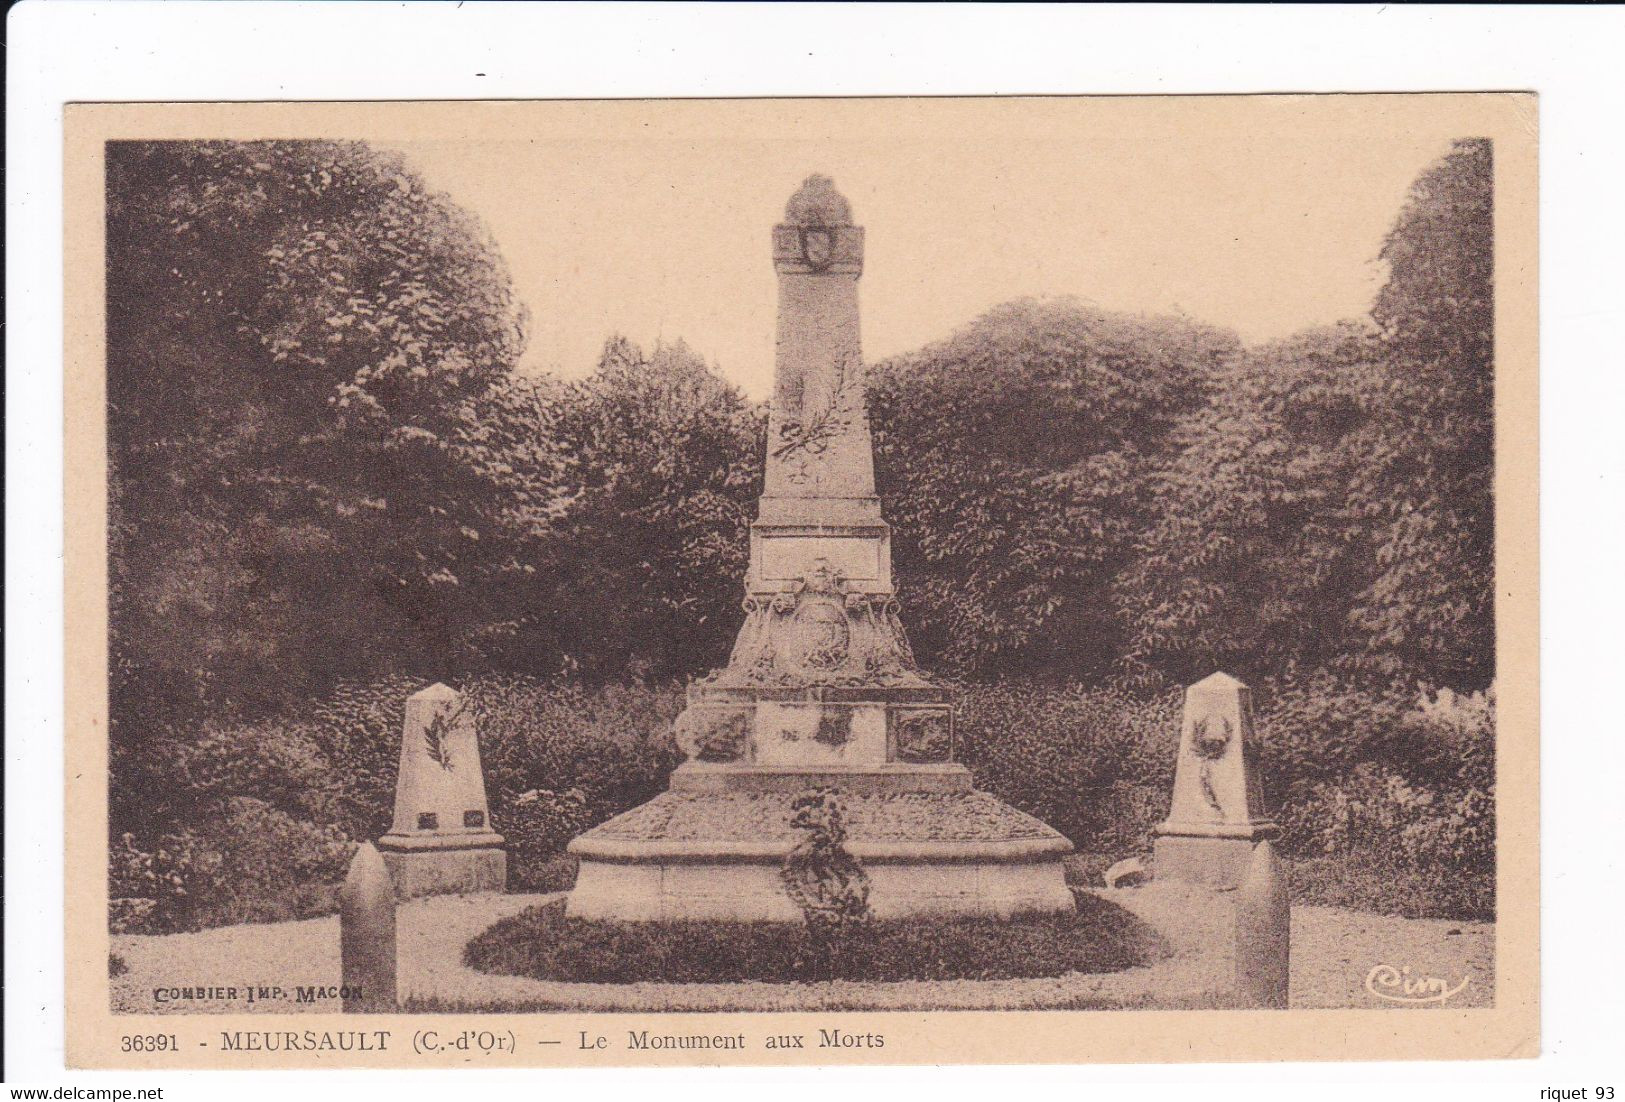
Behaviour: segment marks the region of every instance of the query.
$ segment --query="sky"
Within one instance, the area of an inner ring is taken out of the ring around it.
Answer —
[[[653,127],[646,138],[622,126],[528,139],[520,134],[391,143],[425,179],[484,220],[509,265],[517,294],[531,312],[531,337],[520,369],[576,377],[591,370],[606,336],[620,333],[645,346],[681,338],[754,398],[771,391],[776,287],[768,240],[789,196],[812,171],[831,175],[866,231],[866,264],[860,287],[864,354],[869,363],[946,337],[992,306],[1023,296],[1075,295],[1112,310],[1178,314],[1234,329],[1251,344],[1366,312],[1383,276],[1377,254],[1415,176],[1448,149],[1452,132],[1367,111],[1237,110],[1241,97],[1221,116],[1036,116],[1029,126],[932,115],[929,126],[907,116],[863,127],[824,120],[813,100],[789,126]]]

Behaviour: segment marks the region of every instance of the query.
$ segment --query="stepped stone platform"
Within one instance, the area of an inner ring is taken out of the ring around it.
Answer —
[[[748,780],[748,788],[725,790],[707,787],[717,774],[681,766],[670,791],[578,837],[569,849],[582,863],[568,909],[577,917],[631,920],[689,919],[799,921],[802,917],[778,879],[785,856],[801,837],[791,826],[793,800],[811,787],[829,787],[841,792],[847,830],[846,848],[863,863],[871,882],[871,904],[877,918],[977,913],[1005,916],[1036,911],[1067,911],[1074,905],[1059,860],[1073,849],[1065,838],[1041,822],[974,788],[964,767],[922,773],[855,771],[844,778],[828,770],[734,773],[730,779]]]

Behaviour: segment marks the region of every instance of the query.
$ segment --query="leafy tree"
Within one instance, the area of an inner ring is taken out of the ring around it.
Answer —
[[[1352,323],[1307,332],[1238,355],[1216,374],[1208,403],[1188,414],[1173,434],[1178,449],[1167,464],[1147,477],[1156,512],[1114,585],[1115,604],[1128,630],[1123,664],[1131,671],[1186,684],[1221,668],[1252,680],[1300,664],[1310,668],[1363,647],[1347,613],[1365,575],[1369,546],[1353,537],[1361,519],[1347,492],[1368,453],[1385,445],[1380,410],[1387,378],[1370,328]]]
[[[1419,177],[1380,254],[1390,274],[1373,307],[1383,355],[1391,370],[1385,411],[1389,446],[1373,453],[1350,493],[1375,529],[1376,565],[1351,614],[1368,638],[1368,649],[1459,688],[1484,688],[1494,677],[1494,438],[1493,151],[1489,139],[1464,139]]]
[[[1493,678],[1493,391],[1491,185],[1488,142],[1463,141],[1419,178],[1380,254],[1391,269],[1369,322],[1310,331],[1240,355],[1216,379],[1210,403],[1189,415],[1177,431],[1179,455],[1150,480],[1161,509],[1116,587],[1118,607],[1130,630],[1126,658],[1130,668],[1187,681],[1221,666],[1252,677],[1330,665],[1366,679],[1414,679],[1472,689]]]
[[[354,142],[110,142],[107,152],[108,375],[114,697],[133,708],[255,705],[318,688],[340,675],[428,663],[460,652],[471,611],[470,591],[514,562],[513,540],[544,528],[558,507],[547,483],[557,464],[546,445],[513,426],[535,415],[535,396],[506,377],[523,343],[523,318],[496,250],[477,223],[407,170],[399,158]]]
[[[595,374],[564,390],[554,431],[569,456],[570,508],[555,537],[550,589],[539,600],[537,616],[548,623],[549,643],[573,667],[595,677],[686,674],[722,664],[741,621],[742,582],[748,558],[748,528],[760,490],[765,431],[764,413],[716,375],[685,343],[659,344],[647,355],[633,343],[617,336],[606,342]]]
[[[1174,424],[1204,397],[1206,379],[1238,344],[1232,334],[1179,319],[1107,313],[1073,298],[1017,301],[994,309],[946,341],[878,366],[871,379],[871,414],[877,446],[877,479],[894,536],[895,563],[913,639],[925,657],[959,671],[1051,670],[1079,678],[1101,674],[1115,657],[1121,636],[1105,594],[1150,506],[1145,476],[1164,460]]]

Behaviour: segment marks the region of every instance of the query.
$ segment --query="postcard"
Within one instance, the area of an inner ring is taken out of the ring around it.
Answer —
[[[1536,102],[1532,94],[437,102],[74,104],[67,109],[67,1017],[70,1067],[249,1068],[1300,1060],[1527,1057],[1538,1053]]]

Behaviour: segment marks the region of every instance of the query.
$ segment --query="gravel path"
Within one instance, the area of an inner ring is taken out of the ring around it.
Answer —
[[[292,922],[215,928],[194,933],[154,936],[114,935],[110,951],[123,959],[129,970],[111,981],[113,1010],[149,1013],[334,1012],[340,1008],[335,998],[298,1002],[296,987],[337,985],[341,976],[338,916]],[[409,902],[398,910],[399,994],[438,994],[466,971],[461,964],[462,948],[474,935],[500,919],[563,894],[483,894],[443,896]],[[154,988],[234,988],[233,996],[161,1001]],[[248,1002],[248,986],[281,987],[285,998]]]
[[[553,982],[476,973],[461,965],[462,947],[494,921],[559,896],[485,894],[416,900],[401,907],[399,922],[400,994],[434,1000],[438,1007],[616,1010],[704,1010],[1177,1008],[1223,1005],[1231,988],[1233,915],[1230,895],[1190,886],[1156,882],[1144,888],[1097,892],[1153,925],[1169,944],[1166,958],[1125,972],[1037,979],[871,984],[840,982],[797,987],[767,983],[603,985]],[[270,925],[243,926],[164,936],[115,935],[112,948],[129,969],[111,982],[114,1010],[151,1013],[330,1012],[339,1009],[335,998],[298,1002],[295,987],[336,985],[339,974],[337,918]],[[1446,1004],[1453,1008],[1492,1005],[1494,928],[1487,924],[1393,918],[1324,907],[1298,907],[1293,912],[1292,1000],[1294,1007],[1401,1007],[1373,996],[1366,986],[1371,970],[1391,965],[1394,987],[1371,981],[1378,990],[1403,994],[1403,984],[1437,976],[1448,989],[1469,980]],[[166,1000],[155,988],[225,988],[204,999]],[[248,1002],[248,985],[281,987],[286,997]]]
[[[1294,1008],[1380,1008],[1413,1009],[1447,1005],[1454,1009],[1493,1006],[1494,972],[1494,924],[1425,919],[1407,919],[1329,907],[1300,905],[1292,910],[1291,1003]],[[1134,912],[1175,944],[1176,952],[1204,962],[1221,991],[1233,984],[1233,894],[1155,882],[1145,888],[1096,892]],[[1461,988],[1443,1002],[1401,1003],[1373,995],[1367,984],[1386,995],[1402,994],[1408,981],[1414,990],[1427,976],[1439,979],[1447,989]]]
[[[1327,907],[1305,906],[1293,909],[1292,1004],[1304,1007],[1387,1007],[1414,1009],[1446,1005],[1453,1009],[1494,1006],[1494,924],[1427,919],[1401,919]],[[1407,981],[1414,991],[1429,977],[1439,980],[1446,990],[1461,989],[1442,1002],[1402,1004],[1380,999],[1367,988],[1388,995],[1402,995]]]

